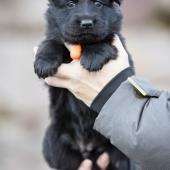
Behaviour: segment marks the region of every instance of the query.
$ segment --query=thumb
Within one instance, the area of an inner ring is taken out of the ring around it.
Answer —
[[[85,160],[83,161],[78,169],[79,170],[92,170],[92,161],[91,161],[87,159],[88,160]]]
[[[97,160],[97,162],[98,166],[102,169],[100,170],[105,170],[109,164],[110,160],[108,153],[103,153],[102,156],[101,154]]]
[[[38,46],[37,46],[33,48],[33,51],[34,59],[38,50]]]
[[[113,45],[117,47],[118,51],[118,55],[121,57],[125,57],[124,58],[128,59],[128,54],[126,50],[125,49],[125,48],[122,43],[118,35],[115,35],[114,42],[113,40]]]
[[[57,72],[55,76],[65,78],[72,78],[76,76],[77,77],[79,73],[80,75],[80,71],[82,71],[82,66],[81,66],[79,61],[72,61],[71,63],[65,64],[61,64],[61,66],[59,67]]]

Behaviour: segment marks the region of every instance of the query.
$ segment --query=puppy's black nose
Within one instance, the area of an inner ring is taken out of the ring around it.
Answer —
[[[82,20],[80,23],[80,27],[83,29],[90,29],[94,27],[94,22],[91,20]]]

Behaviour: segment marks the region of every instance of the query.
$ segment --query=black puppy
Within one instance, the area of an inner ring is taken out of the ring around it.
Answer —
[[[54,75],[56,73],[57,69],[61,63],[67,63],[71,61],[69,52],[64,45],[64,42],[68,42],[74,44],[81,44],[83,51],[82,49],[81,63],[86,70],[93,71],[99,71],[108,61],[117,57],[117,49],[111,45],[115,34],[118,34],[121,38],[120,34],[122,15],[120,7],[120,0],[49,0],[49,7],[46,14],[47,22],[47,27],[46,38],[39,47],[34,65],[36,74],[41,78]],[[87,107],[84,103],[73,96],[68,90],[59,88],[49,87],[50,99],[50,109],[51,123],[46,133],[43,152],[47,161],[52,168],[62,170],[76,170],[82,161],[86,158],[88,158],[92,160],[94,164],[93,169],[99,169],[95,163],[98,156],[104,152],[108,152],[111,160],[107,170],[118,170],[122,160],[126,159],[124,155],[110,144],[108,140],[102,136],[97,132],[93,130],[93,126],[97,113]]]

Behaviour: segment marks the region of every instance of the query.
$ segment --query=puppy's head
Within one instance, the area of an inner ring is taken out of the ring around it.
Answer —
[[[55,23],[52,24],[55,25],[56,23],[56,28],[59,29],[60,33],[62,37],[61,38],[72,43],[93,43],[101,41],[115,33],[119,32],[121,27],[122,13],[120,7],[121,1],[123,0],[49,0],[50,2],[50,7],[49,9]]]

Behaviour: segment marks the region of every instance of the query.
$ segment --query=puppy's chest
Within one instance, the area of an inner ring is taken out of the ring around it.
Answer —
[[[76,116],[72,116],[74,117],[68,119],[70,120],[69,122],[65,122],[65,126],[64,133],[62,133],[61,137],[62,141],[68,145],[72,150],[77,151],[81,154],[84,159],[87,158],[89,158],[96,148],[98,149],[105,141],[103,141],[93,129],[91,123],[89,123],[89,121],[85,120],[87,121],[82,120],[83,118],[84,117]],[[85,122],[87,122],[90,124],[85,124]]]
[[[73,125],[73,120],[70,126],[70,124],[67,125],[67,129],[60,137],[60,138],[62,141],[64,143],[69,146],[72,150],[77,151],[83,156],[81,157],[87,158],[94,148],[95,146],[95,141],[90,138],[90,133],[94,133],[91,131],[91,132],[84,130],[84,127],[83,129],[81,124],[81,126],[77,123]]]
[[[88,158],[90,154],[94,148],[94,143],[91,141],[90,141],[86,143],[84,139],[80,140],[75,141],[75,144],[78,146],[74,149],[78,149],[81,154],[83,157],[84,158]]]

